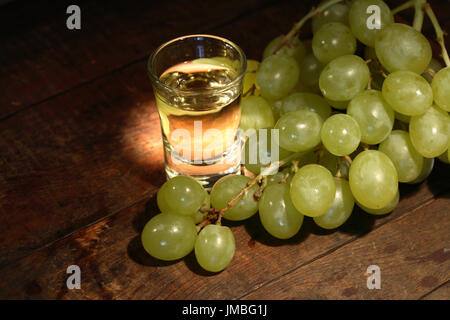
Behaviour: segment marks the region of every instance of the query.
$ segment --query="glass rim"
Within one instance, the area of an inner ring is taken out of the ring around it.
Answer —
[[[193,34],[178,37],[168,41],[157,47],[151,54],[147,62],[147,72],[151,80],[157,85],[162,87],[166,90],[177,92],[184,94],[201,94],[205,92],[221,91],[228,88],[233,86],[240,81],[241,81],[245,74],[246,73],[247,61],[244,51],[235,43],[225,38],[218,36],[206,34]],[[153,63],[154,57],[162,50],[169,45],[175,42],[186,39],[191,38],[195,38],[198,37],[210,38],[224,42],[230,45],[237,51],[243,62],[241,71],[233,80],[222,87],[211,88],[207,88],[199,90],[174,88],[160,81],[158,76],[154,73]]]

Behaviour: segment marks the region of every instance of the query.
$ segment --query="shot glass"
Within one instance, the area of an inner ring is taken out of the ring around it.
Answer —
[[[166,173],[169,179],[178,175],[188,175],[194,177],[207,188],[211,187],[216,180],[225,175],[240,172],[242,141],[239,128],[241,110],[240,105],[244,76],[246,68],[246,58],[244,52],[233,42],[217,36],[198,34],[180,37],[163,44],[149,57],[147,68],[152,84],[160,119],[163,141]]]

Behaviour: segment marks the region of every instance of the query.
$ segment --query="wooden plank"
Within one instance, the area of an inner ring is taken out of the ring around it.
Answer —
[[[146,73],[145,59],[123,69],[76,88],[16,115],[0,122],[0,148],[2,152],[0,159],[0,193],[2,200],[0,207],[0,266],[24,256],[34,250],[103,217],[119,211],[146,197],[151,196],[164,179],[161,135],[154,100]],[[287,12],[292,12],[290,18],[300,14],[300,4],[283,3],[256,12],[235,22],[233,27],[216,28],[218,34],[227,36],[244,45],[251,53],[260,54],[262,43],[267,42],[280,31],[275,28],[263,35],[253,33],[257,28],[252,29],[247,33],[241,33],[261,21],[267,21],[281,29],[288,29],[292,20],[285,20]],[[252,33],[255,46],[246,37]]]
[[[1,277],[8,286],[2,286],[2,296],[37,296],[33,282],[47,277],[59,285],[64,278],[67,262],[90,259],[91,249],[102,251],[100,259],[105,265],[97,274],[90,272],[87,278],[94,287],[104,278],[109,284],[109,259],[115,257],[118,268],[141,274],[136,280],[145,281],[149,269],[129,267],[130,261],[120,242],[137,237],[137,231],[131,227],[132,221],[113,215],[118,211],[138,216],[145,210],[138,204],[127,210],[121,210],[154,193],[163,180],[159,128],[153,100],[145,74],[145,63],[141,61],[39,105],[2,122],[0,128],[1,167],[0,172],[0,197],[2,201],[0,209],[0,266],[16,260],[53,241],[106,216],[111,217],[75,235],[42,249],[1,271]],[[431,198],[445,188],[446,167],[440,167],[428,185],[403,188],[409,200],[404,200],[393,215],[380,219],[366,218],[357,214],[340,232],[325,236],[328,241],[309,243],[310,239],[324,239],[312,224],[307,222],[301,234],[277,252],[271,248],[282,244],[261,233],[257,219],[252,219],[236,230],[243,255],[235,258],[245,259],[244,267],[253,272],[266,273],[274,261],[279,262],[267,275],[255,276],[242,267],[236,267],[241,280],[227,292],[222,288],[208,296],[211,284],[220,289],[220,279],[234,282],[232,273],[223,278],[211,277],[210,283],[198,276],[201,287],[193,293],[193,297],[231,297],[245,292],[299,265],[352,239],[358,234],[382,224]],[[278,32],[271,28],[265,32],[253,26],[268,21],[281,30],[287,30],[291,22],[290,15],[298,14],[291,5],[269,8],[235,23],[233,27],[224,26],[223,32],[239,43],[248,39],[242,46],[258,55],[263,47],[252,46],[252,37],[264,44]],[[109,296],[185,297],[192,284],[186,280],[178,289],[179,272],[169,268],[163,270],[164,278],[173,284],[159,295],[155,293],[112,292]],[[98,242],[87,237],[88,250],[60,248],[78,236],[84,241],[83,232],[102,230],[101,223],[111,220],[116,225],[109,235],[109,243],[101,243],[104,247],[103,251],[97,248]],[[63,296],[55,293],[54,288],[49,287],[38,296]],[[249,233],[258,240],[254,248],[248,247]],[[193,259],[186,259],[192,270],[201,274]],[[101,291],[82,292],[87,296],[102,297]],[[266,268],[253,269],[254,260],[261,261]],[[46,273],[47,266],[61,277],[55,280],[50,273]],[[259,33],[252,36],[244,31],[248,26]],[[70,250],[78,251],[80,258],[71,256]],[[187,268],[183,269],[185,278],[192,275]],[[53,267],[49,267],[54,258],[53,253],[58,257]],[[42,275],[35,273],[34,266],[38,266]],[[93,262],[87,262],[86,267],[93,268]],[[166,275],[165,272],[175,272],[176,276]],[[26,288],[26,293],[13,292]],[[46,286],[48,282],[42,279],[42,286]],[[15,279],[17,285],[7,279]],[[302,240],[307,237],[308,245]],[[116,252],[112,246],[119,246]],[[263,251],[255,253],[256,248]]]
[[[450,280],[450,235],[448,231],[450,227],[450,200],[448,192],[444,197],[435,200],[372,232],[349,245],[345,246],[326,256],[281,277],[245,296],[245,299],[264,299],[270,296],[275,296],[280,299],[418,299],[436,286]],[[368,290],[367,285],[367,277],[366,270],[371,265],[378,265],[381,271],[381,289]]]
[[[426,300],[449,300],[450,298],[450,281],[447,281],[447,282],[434,289],[429,293],[422,297],[421,299]]]
[[[371,230],[369,236],[382,226],[400,217],[433,198],[434,183],[439,183],[444,170],[437,170],[432,178],[440,180],[418,186],[400,202],[396,210],[388,216],[377,218],[356,210],[350,221],[335,232],[327,232],[315,226],[311,220],[307,218],[299,234],[290,240],[284,241],[274,239],[264,232],[257,216],[243,223],[227,223],[232,226],[236,241],[236,255],[229,267],[224,271],[215,275],[205,272],[197,265],[193,254],[178,262],[168,263],[155,260],[146,254],[140,244],[139,233],[146,221],[158,211],[154,199],[143,201],[115,215],[109,217],[68,237],[36,251],[21,259],[0,269],[0,298],[7,299],[17,298],[74,299],[84,298],[95,299],[107,298],[122,299],[232,299],[240,297],[289,272],[349,243]],[[82,290],[68,290],[65,285],[66,268],[73,264],[80,266],[82,273]],[[405,237],[417,237],[417,233],[408,233]],[[412,214],[421,215],[423,209],[419,209]],[[266,297],[277,297],[269,293]],[[449,226],[443,223],[442,227]]]
[[[135,61],[145,59],[159,45],[175,37],[187,34],[213,32],[219,26],[225,25],[251,12],[259,10],[277,2],[273,0],[223,1],[206,2],[201,0],[185,1],[77,1],[82,13],[81,30],[67,30],[66,25],[66,8],[73,2],[65,1],[19,1],[6,5],[0,12],[0,37],[2,41],[2,50],[0,50],[0,60],[6,62],[0,65],[0,85],[2,92],[0,99],[0,119],[66,90]],[[294,21],[310,6],[306,5],[302,10],[294,11],[297,16]],[[302,6],[294,4],[290,6],[296,9]],[[289,19],[284,25],[292,24]]]
[[[0,193],[2,197],[0,208],[0,264],[4,264],[98,219],[118,211],[154,193],[164,180],[163,161],[159,121],[149,85],[144,72],[146,64],[142,63],[89,85],[73,90],[68,94],[56,98],[33,110],[18,115],[2,122],[0,129],[1,166],[0,171]]]

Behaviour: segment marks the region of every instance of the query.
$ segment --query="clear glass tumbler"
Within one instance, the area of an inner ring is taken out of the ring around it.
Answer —
[[[168,178],[180,175],[188,175],[195,178],[208,188],[223,175],[240,172],[242,140],[238,129],[240,120],[240,101],[246,65],[246,58],[244,53],[237,45],[226,39],[210,35],[190,35],[174,39],[160,46],[149,58],[147,68],[152,84],[160,118],[164,146],[165,168]]]

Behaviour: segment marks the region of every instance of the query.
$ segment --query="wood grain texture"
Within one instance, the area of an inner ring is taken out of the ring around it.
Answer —
[[[401,235],[423,255],[409,255],[416,258],[436,253],[448,239],[448,196],[449,166],[439,162],[426,183],[417,186],[401,185],[401,203],[391,215],[377,218],[356,210],[349,221],[336,232],[322,231],[308,218],[297,236],[287,241],[275,240],[264,232],[257,216],[243,223],[231,223],[237,242],[236,255],[229,268],[217,275],[204,272],[196,263],[193,254],[181,261],[169,263],[154,260],[144,252],[139,241],[139,233],[146,221],[157,212],[153,196],[164,180],[161,134],[153,96],[145,70],[146,57],[159,44],[180,34],[206,32],[223,36],[239,44],[250,58],[259,59],[264,46],[274,37],[290,29],[293,23],[309,9],[309,4],[301,1],[220,1],[216,6],[196,0],[188,5],[181,1],[95,2],[81,1],[87,33],[74,33],[65,29],[65,0],[45,9],[45,2],[24,1],[26,9],[21,11],[18,2],[7,4],[0,12],[0,33],[5,47],[0,52],[1,61],[9,61],[0,66],[0,199],[0,298],[91,299],[203,299],[252,297],[277,298],[296,296],[297,292],[281,290],[274,285],[292,277],[291,291],[303,284],[312,265],[320,270],[332,272],[328,257],[336,257],[343,260],[343,269],[355,270],[354,263],[366,263],[370,257],[364,246],[368,237],[381,246],[393,243]],[[402,271],[415,277],[406,292],[399,289],[406,277],[400,272],[387,275],[392,284],[387,297],[411,298],[446,295],[445,286],[440,287],[448,278],[448,258],[442,263],[433,263],[436,257],[403,263],[406,248],[375,249],[373,256],[392,267],[397,257]],[[380,293],[376,296],[361,295],[348,275],[337,274],[326,283],[348,284],[344,295],[336,285],[333,292],[308,284],[309,291],[300,291],[303,298],[383,298]],[[82,290],[69,291],[65,284],[67,266],[78,264],[82,271]],[[450,23],[449,10],[435,10],[447,30]],[[361,253],[359,260],[347,252],[353,248]],[[413,215],[421,216],[423,228],[412,220]],[[385,232],[391,230],[395,236],[390,243]],[[442,235],[440,240],[430,232],[434,230]],[[321,273],[312,270],[319,283]],[[441,214],[431,216],[429,207]],[[332,255],[347,251],[346,257]],[[422,244],[421,231],[426,235]]]
[[[117,212],[154,193],[164,180],[162,146],[159,122],[149,79],[146,74],[146,61],[143,59],[128,66],[57,96],[0,122],[0,149],[4,150],[0,158],[0,196],[3,200],[0,207],[0,266],[23,256],[38,248],[112,213]],[[292,6],[288,1],[252,13],[234,22],[232,27],[227,26],[216,28],[216,33],[243,44],[249,55],[259,55],[263,44],[279,33],[282,28],[287,29],[303,7],[297,4],[286,21],[286,14]],[[256,27],[249,33],[243,33],[256,21],[267,21],[278,27],[264,35],[256,35]],[[246,41],[247,34],[252,34],[253,43]]]
[[[421,299],[426,300],[449,300],[450,298],[450,281],[447,281],[447,282],[436,288],[432,291],[421,298]]]
[[[251,299],[266,299],[270,294],[282,299],[309,299],[313,298],[342,299],[417,299],[435,287],[450,279],[450,251],[448,247],[450,243],[450,210],[449,212],[450,200],[447,196],[433,201],[380,228],[361,238],[351,244],[343,247],[328,255],[292,272],[249,294],[244,298]],[[368,290],[366,282],[368,277],[366,270],[369,265],[378,265],[381,270],[381,290]]]
[[[0,128],[0,147],[2,151],[0,174],[0,193],[3,199],[0,208],[0,265],[10,261],[109,214],[116,212],[153,193],[164,180],[163,161],[159,122],[149,85],[141,71],[144,67],[143,63],[83,87],[73,90],[69,93],[55,98],[36,109],[32,109],[2,122]]]
[[[82,16],[81,30],[67,30],[66,25],[66,8],[73,2],[66,0],[61,1],[18,1],[8,4],[0,10],[0,37],[2,41],[2,50],[0,50],[0,60],[9,62],[0,65],[0,85],[3,93],[0,97],[0,119],[41,101],[136,61],[144,59],[160,44],[178,36],[195,33],[205,33],[214,32],[217,27],[234,21],[250,12],[255,12],[275,2],[271,0],[227,1],[206,2],[201,0],[186,1],[182,0],[168,1],[78,1]],[[309,6],[305,6],[293,20],[297,19]],[[291,25],[291,19],[285,23]],[[248,32],[249,37],[256,36]]]
[[[439,176],[445,170],[437,170],[428,183],[403,192],[404,198],[392,214],[378,218],[356,209],[349,221],[336,232],[325,231],[315,226],[311,219],[306,219],[300,233],[292,239],[283,241],[274,239],[264,231],[257,215],[244,223],[225,223],[232,226],[236,241],[236,254],[230,266],[224,271],[216,275],[204,271],[198,266],[192,253],[183,260],[169,263],[155,260],[145,253],[140,243],[139,232],[150,217],[158,212],[154,199],[146,200],[86,228],[68,237],[36,251],[24,258],[1,269],[0,274],[0,299],[22,298],[107,299],[233,299],[241,297],[294,270],[332,252],[343,245],[349,245],[360,236],[374,233],[381,227],[432,200],[437,186],[441,189]],[[71,264],[79,265],[82,271],[82,290],[68,290],[65,285],[66,269]],[[448,201],[442,205],[440,210],[448,212]],[[346,257],[348,266],[351,267],[355,259]],[[316,291],[311,288],[308,298],[313,298]],[[429,217],[428,224],[435,225],[433,217]],[[279,297],[277,291],[277,295],[267,294],[269,298]],[[415,232],[410,235],[420,242]],[[443,228],[449,226],[439,221]],[[419,208],[415,214],[423,211]],[[435,217],[442,216],[441,211]],[[370,252],[377,258],[376,252]]]
[[[247,299],[264,299],[272,295],[280,299],[417,299],[434,288],[450,279],[450,235],[448,231],[450,227],[450,199],[448,194],[442,198],[432,201],[394,221],[341,248],[330,254],[271,282],[246,296]],[[381,270],[381,289],[368,290],[366,282],[368,277],[366,270],[369,265],[378,265]]]

